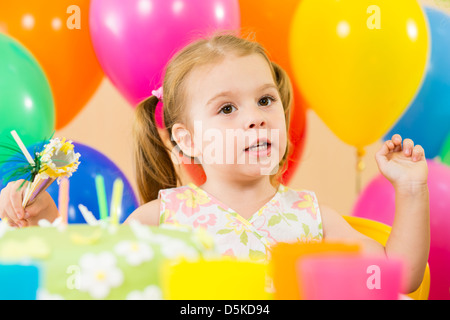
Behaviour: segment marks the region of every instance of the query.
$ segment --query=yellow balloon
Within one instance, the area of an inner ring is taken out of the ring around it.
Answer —
[[[334,133],[343,141],[362,151],[363,147],[377,141],[385,134],[411,103],[422,82],[429,54],[429,32],[427,21],[420,5],[414,0],[302,0],[297,9],[292,22],[290,38],[290,55],[294,75],[303,94],[311,107]]]

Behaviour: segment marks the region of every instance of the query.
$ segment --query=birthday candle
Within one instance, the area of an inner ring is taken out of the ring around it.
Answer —
[[[96,186],[98,203],[99,207],[100,217],[101,220],[106,220],[108,217],[108,211],[106,195],[104,179],[102,175],[98,174],[95,178],[95,182]]]
[[[87,209],[87,207],[81,204],[79,204],[78,207],[88,225],[93,226],[94,226],[98,225],[98,221],[92,213],[92,212]]]
[[[122,179],[118,178],[114,181],[113,188],[113,190],[111,202],[111,224],[113,225],[117,225],[119,224],[119,220],[121,213],[122,201],[123,191],[124,185]]]
[[[68,223],[68,216],[69,194],[69,181],[67,178],[63,178],[60,183],[59,186],[58,208],[61,217],[61,221],[63,225],[67,225]]]

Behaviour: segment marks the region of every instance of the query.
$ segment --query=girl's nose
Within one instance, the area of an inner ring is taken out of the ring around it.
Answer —
[[[252,108],[252,111],[248,113],[248,118],[246,126],[246,129],[254,129],[263,128],[267,125],[266,120],[261,113],[261,112],[262,111],[257,108]]]
[[[265,126],[265,122],[264,120],[260,122],[258,121],[257,121],[250,123],[251,124],[247,127],[249,128],[256,128],[263,127]]]

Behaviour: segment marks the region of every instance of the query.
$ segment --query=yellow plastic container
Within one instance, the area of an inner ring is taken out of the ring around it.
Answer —
[[[162,287],[164,299],[173,300],[265,300],[272,299],[272,295],[267,290],[267,264],[246,261],[234,260],[225,257],[212,260],[184,261],[167,264],[162,271]]]

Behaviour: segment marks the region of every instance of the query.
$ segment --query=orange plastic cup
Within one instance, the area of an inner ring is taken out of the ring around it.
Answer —
[[[321,254],[325,253],[358,255],[360,251],[360,245],[355,243],[324,242],[318,243],[279,243],[273,246],[271,258],[269,265],[270,276],[272,277],[274,288],[274,299],[281,300],[294,300],[303,299],[299,287],[300,283],[297,277],[296,264],[298,260],[316,254]]]

